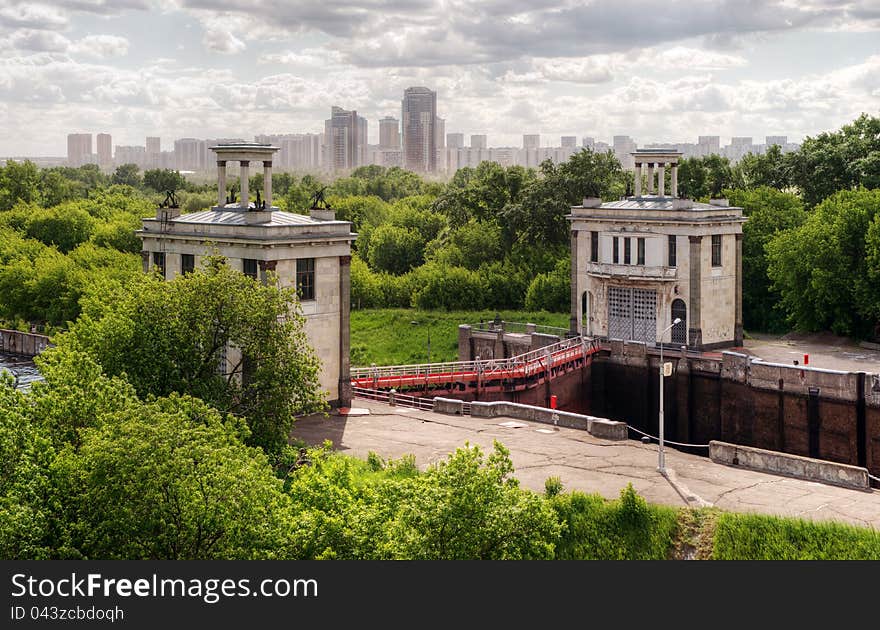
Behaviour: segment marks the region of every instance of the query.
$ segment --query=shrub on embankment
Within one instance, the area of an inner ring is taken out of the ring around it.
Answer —
[[[560,494],[549,499],[558,517],[563,524],[563,530],[556,544],[555,559],[590,559],[613,560],[622,559],[661,560],[670,557],[677,528],[677,509],[669,507],[650,505],[629,485],[622,491],[619,500],[607,501],[597,494],[586,494],[579,492]]]
[[[880,559],[880,531],[832,522],[814,522],[801,519],[781,518],[762,515],[722,513],[717,520],[712,554],[714,559],[747,560],[857,560]]]

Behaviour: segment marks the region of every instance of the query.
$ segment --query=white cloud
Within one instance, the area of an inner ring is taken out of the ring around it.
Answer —
[[[20,50],[40,52],[64,52],[70,47],[70,40],[66,37],[56,32],[47,30],[20,29],[12,33],[8,40],[10,47],[14,49]]]
[[[124,37],[112,35],[89,35],[70,46],[70,52],[96,58],[115,58],[124,56],[128,53],[129,47],[129,41]]]
[[[20,27],[44,30],[53,29],[64,29],[68,23],[67,17],[57,8],[43,4],[21,2],[23,3],[13,3],[0,7],[0,26],[11,27]]]

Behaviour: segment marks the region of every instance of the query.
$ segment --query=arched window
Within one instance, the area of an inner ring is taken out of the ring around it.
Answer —
[[[671,308],[671,318],[673,322],[677,317],[682,321],[672,327],[671,336],[671,342],[674,344],[683,345],[687,345],[687,323],[686,306],[683,300],[679,299],[675,299],[672,303]]]

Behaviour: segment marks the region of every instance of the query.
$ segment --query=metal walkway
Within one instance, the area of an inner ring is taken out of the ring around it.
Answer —
[[[510,358],[500,359],[389,366],[377,366],[351,369],[351,382],[353,387],[373,390],[440,389],[463,391],[474,389],[479,392],[489,388],[524,389],[551,379],[558,375],[590,364],[593,355],[601,350],[598,340],[578,336]]]

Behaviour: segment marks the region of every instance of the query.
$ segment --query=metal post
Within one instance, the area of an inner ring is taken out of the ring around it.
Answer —
[[[664,475],[666,474],[665,467],[664,438],[664,372],[662,335],[661,334],[660,347],[660,381],[659,404],[659,444],[658,467],[659,472]]]
[[[659,337],[660,349],[660,377],[659,381],[660,385],[659,400],[659,419],[658,436],[659,440],[658,463],[658,471],[664,476],[666,476],[665,462],[664,441],[664,381],[665,375],[663,357],[663,335],[682,320],[676,317],[673,322],[661,332]]]

